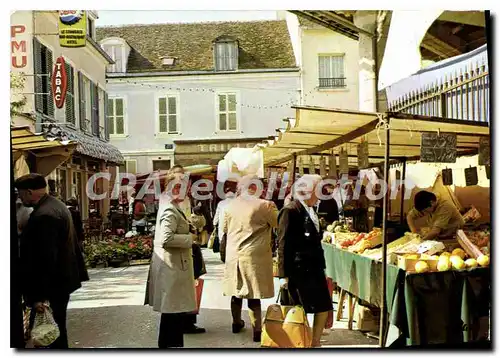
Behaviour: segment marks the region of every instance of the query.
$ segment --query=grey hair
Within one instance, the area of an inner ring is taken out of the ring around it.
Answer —
[[[323,180],[321,176],[316,174],[305,174],[293,184],[293,196],[296,198],[303,198],[308,199],[312,193]]]

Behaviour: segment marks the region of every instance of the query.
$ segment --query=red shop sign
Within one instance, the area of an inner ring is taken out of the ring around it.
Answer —
[[[65,68],[65,62],[63,57],[58,57],[54,66],[52,77],[52,92],[55,104],[57,108],[62,108],[65,100],[67,88],[67,76]]]

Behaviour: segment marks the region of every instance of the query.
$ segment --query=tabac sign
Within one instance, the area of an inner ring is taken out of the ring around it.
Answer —
[[[51,81],[52,93],[54,100],[56,108],[62,108],[65,100],[67,88],[67,76],[65,68],[65,62],[63,57],[58,57],[55,63]]]
[[[59,10],[59,38],[61,47],[69,47],[73,48],[78,47],[85,47],[86,43],[87,28],[86,11],[82,10]]]

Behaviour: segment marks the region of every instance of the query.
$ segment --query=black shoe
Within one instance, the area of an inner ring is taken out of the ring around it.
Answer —
[[[260,344],[261,340],[261,331],[258,331],[253,333],[253,341],[255,342],[259,342]]]
[[[232,326],[232,332],[234,333],[238,333],[244,328],[245,324],[243,320],[242,319],[241,323],[233,323]]]
[[[205,333],[206,331],[206,329],[201,327],[199,327],[193,324],[193,325],[189,327],[184,329],[184,333],[187,334],[196,334]]]

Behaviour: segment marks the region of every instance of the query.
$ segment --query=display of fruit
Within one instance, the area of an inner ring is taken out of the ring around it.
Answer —
[[[451,263],[453,268],[457,270],[461,270],[465,268],[465,263],[463,259],[459,256],[455,256],[453,254],[450,258]]]
[[[474,259],[472,258],[465,260],[465,264],[467,268],[476,268],[478,266],[478,262]]]
[[[452,254],[448,252],[444,252],[439,256],[441,257],[445,256],[449,258],[451,255]]]
[[[462,260],[464,260],[466,256],[466,254],[464,250],[460,248],[457,248],[453,250],[451,254],[453,256],[458,256],[462,258]]]
[[[452,265],[450,260],[449,256],[445,255],[441,255],[438,261],[437,267],[438,271],[442,272],[444,271],[448,271],[450,270]]]
[[[418,261],[415,265],[415,269],[417,273],[422,273],[427,272],[429,271],[429,267],[427,263],[424,261]]]
[[[477,258],[477,263],[482,267],[487,267],[489,264],[489,257],[486,255],[482,255]]]

